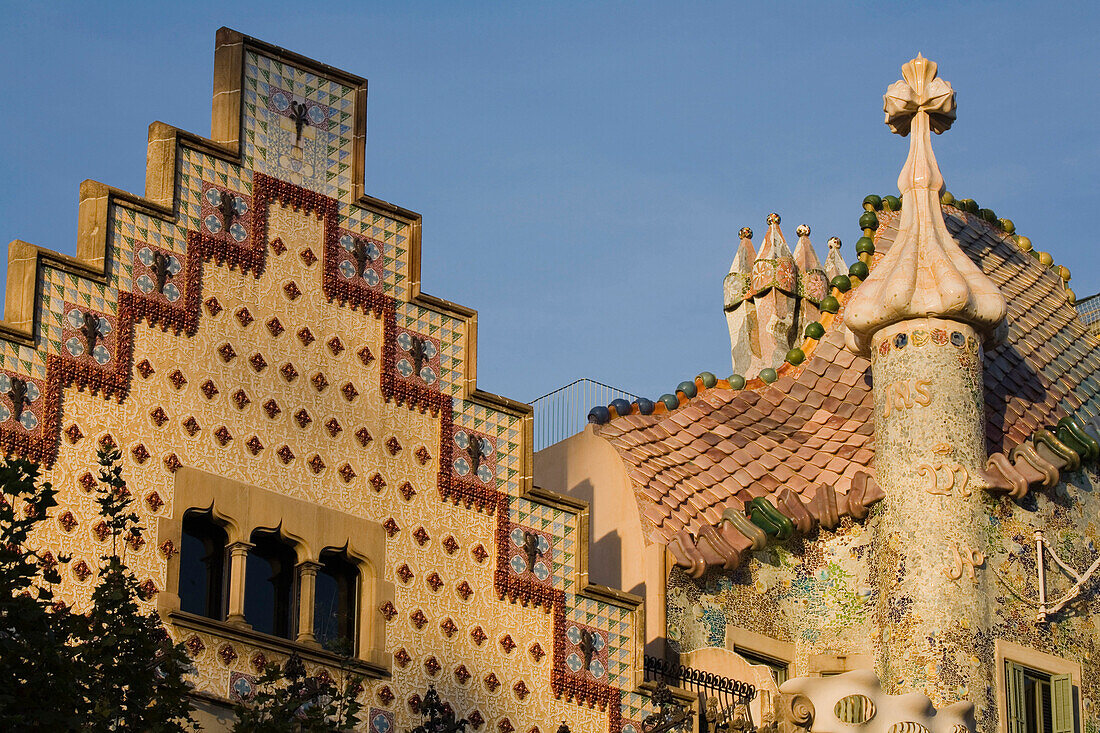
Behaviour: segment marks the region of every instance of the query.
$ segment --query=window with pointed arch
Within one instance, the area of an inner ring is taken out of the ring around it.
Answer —
[[[227,533],[214,519],[211,512],[191,511],[184,515],[181,534],[179,588],[180,608],[184,611],[220,621],[225,619],[226,582],[228,578],[226,558]]]
[[[344,550],[326,550],[320,554],[320,566],[317,570],[314,603],[314,635],[317,642],[330,651],[352,654],[356,651],[358,626],[356,602],[359,592],[360,574],[357,564],[351,561]]]
[[[245,571],[244,616],[249,625],[256,631],[287,639],[294,639],[297,632],[296,598],[297,594],[296,572],[297,558],[293,545],[277,532],[268,530],[257,530],[252,533]]]

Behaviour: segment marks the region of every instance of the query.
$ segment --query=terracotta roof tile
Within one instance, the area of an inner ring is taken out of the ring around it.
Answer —
[[[876,483],[856,474],[873,471],[873,405],[868,361],[843,348],[843,328],[834,324],[799,369],[789,370],[773,384],[741,390],[710,388],[672,412],[612,420],[597,429],[621,454],[636,489],[644,522],[652,540],[667,542],[681,529],[697,534],[700,526],[719,523],[725,506],[743,512],[743,503],[760,496],[805,518],[791,500],[810,506],[822,492],[837,492],[836,508],[847,508],[846,494],[881,495]],[[1065,298],[1062,281],[998,232],[977,218],[946,207],[948,228],[967,252],[1008,297],[1008,337],[1004,344],[988,349],[985,361],[986,435],[990,453],[1009,450],[1039,429],[1078,409],[1100,417],[1100,343],[1088,333]],[[897,233],[897,213],[880,212],[876,248],[885,253]],[[775,496],[787,489],[793,492],[780,501]],[[813,504],[820,513],[825,504]]]

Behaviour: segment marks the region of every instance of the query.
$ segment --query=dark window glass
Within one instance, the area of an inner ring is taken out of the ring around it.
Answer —
[[[179,581],[179,593],[181,610],[219,620],[224,619],[223,593],[225,573],[225,548],[228,540],[225,531],[214,523],[209,513],[189,513],[184,516],[180,552]]]
[[[294,638],[296,618],[293,609],[296,556],[293,548],[273,532],[255,532],[251,540],[254,546],[249,552],[246,567],[244,614],[247,622],[257,631],[285,638]]]
[[[321,566],[316,576],[314,615],[314,633],[316,640],[326,648],[338,652],[352,654],[355,650],[357,624],[356,613],[356,600],[358,589],[358,568],[342,553],[321,553]]]
[[[1025,712],[1026,730],[1030,733],[1052,733],[1053,716],[1052,712],[1050,675],[1028,669],[1024,673]]]
[[[764,665],[770,670],[777,686],[787,681],[789,673],[789,663],[750,651],[743,648],[735,646],[736,653],[753,665]]]

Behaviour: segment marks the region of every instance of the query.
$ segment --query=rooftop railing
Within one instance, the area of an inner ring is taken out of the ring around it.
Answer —
[[[638,396],[621,389],[582,377],[531,402],[534,412],[534,451],[541,450],[582,431],[586,425],[588,412],[597,405],[607,405],[613,400],[621,398],[631,401],[636,400]]]
[[[1092,326],[1100,320],[1100,294],[1096,294],[1077,301],[1075,306],[1083,323],[1088,326]]]

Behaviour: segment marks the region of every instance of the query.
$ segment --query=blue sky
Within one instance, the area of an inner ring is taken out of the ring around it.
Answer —
[[[0,238],[19,238],[67,253],[74,252],[78,184],[87,177],[139,193],[143,190],[147,125],[156,120],[208,135],[214,33],[221,24],[366,77],[370,80],[366,191],[424,216],[423,281],[426,292],[479,309],[479,387],[527,401],[583,375],[653,398],[705,369],[725,377],[731,365],[720,289],[743,225],[762,233],[767,212],[779,211],[790,240],[798,223],[810,224],[820,256],[830,235],[841,236],[850,263],[863,195],[893,193],[908,144],[884,126],[880,96],[917,51],[934,60],[958,93],[958,122],[933,142],[949,190],[993,209],[1074,273],[1071,285],[1081,298],[1100,289],[1095,223],[1100,155],[1095,122],[1100,118],[1100,12],[1096,4],[1054,3],[496,3],[269,2],[261,3],[0,3],[6,22],[0,30],[0,164],[7,180],[0,190]]]

